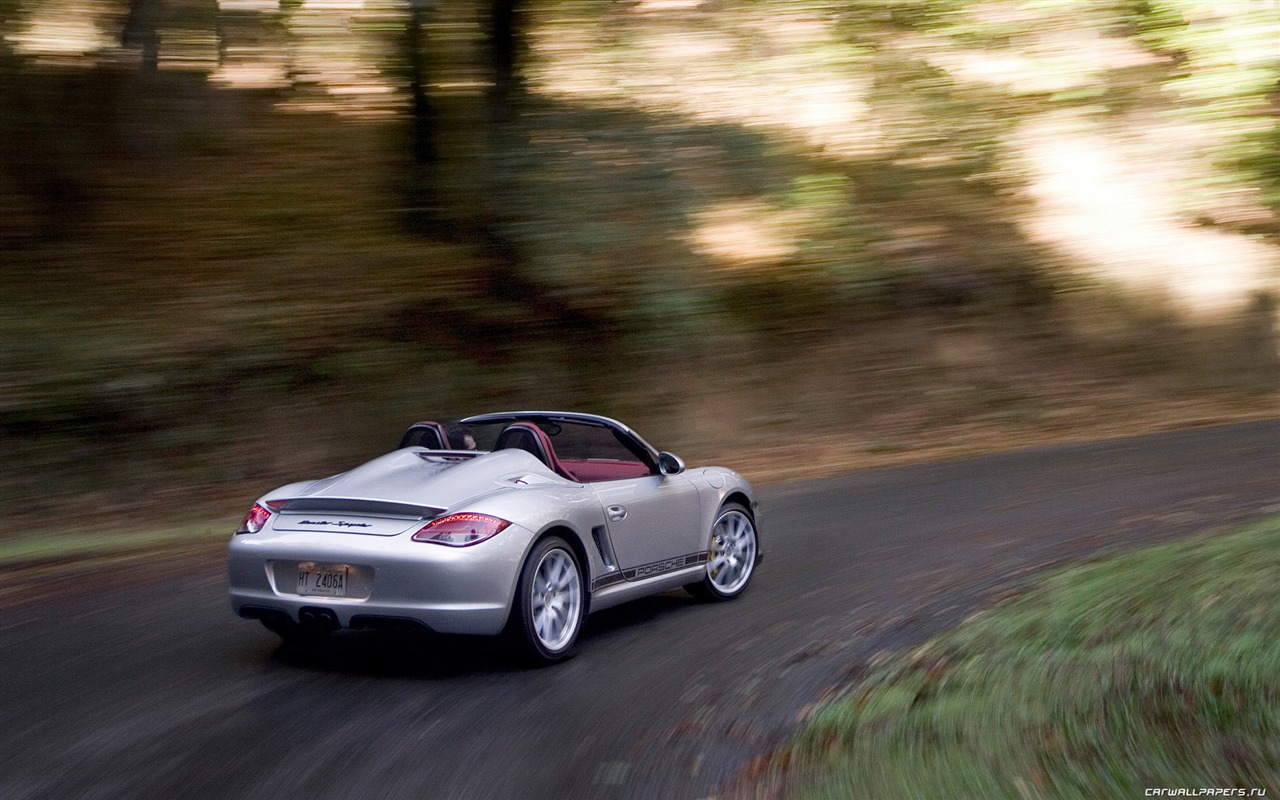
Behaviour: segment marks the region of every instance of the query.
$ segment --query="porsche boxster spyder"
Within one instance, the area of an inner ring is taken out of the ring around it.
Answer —
[[[287,640],[315,640],[340,628],[409,628],[451,634],[506,635],[535,662],[556,662],[572,655],[588,613],[679,586],[708,601],[729,600],[744,593],[762,556],[756,495],[748,481],[723,466],[688,469],[678,456],[656,450],[626,425],[603,416],[558,412],[512,412],[471,416],[448,430],[434,422],[414,423],[394,451],[327,479],[288,484],[258,498],[229,542],[228,559],[231,605],[239,616],[257,620]]]

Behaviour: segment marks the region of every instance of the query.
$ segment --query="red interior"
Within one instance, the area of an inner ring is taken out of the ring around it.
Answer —
[[[573,480],[581,482],[593,482],[638,477],[650,474],[650,470],[643,464],[638,462],[612,461],[581,459],[560,459],[561,473]]]
[[[525,422],[516,422],[504,429],[498,438],[495,449],[515,448],[531,452],[555,472],[571,480],[579,482],[595,482],[638,477],[650,474],[650,470],[643,463],[608,459],[559,459],[546,433],[533,424]]]

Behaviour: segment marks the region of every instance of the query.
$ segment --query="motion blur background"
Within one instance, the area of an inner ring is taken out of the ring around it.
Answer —
[[[1279,410],[1276,308],[1280,269],[1280,3],[1273,0],[355,0],[0,0],[0,495],[27,524],[83,513],[126,521],[141,509],[232,509],[281,481],[332,473],[392,447],[409,421],[516,407],[568,408],[614,415],[691,460],[723,459],[757,478],[1036,440],[1271,414]]]

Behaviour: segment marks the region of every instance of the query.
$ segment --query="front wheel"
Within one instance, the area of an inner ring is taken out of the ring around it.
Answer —
[[[753,574],[758,554],[758,543],[754,520],[747,508],[731,502],[723,507],[711,528],[706,570],[702,581],[686,585],[685,589],[693,596],[708,600],[726,600],[734,598],[744,592]]]
[[[512,632],[521,648],[534,663],[547,664],[567,659],[574,654],[585,614],[586,596],[582,573],[577,559],[569,545],[559,537],[548,537],[536,546],[522,568],[515,599]]]

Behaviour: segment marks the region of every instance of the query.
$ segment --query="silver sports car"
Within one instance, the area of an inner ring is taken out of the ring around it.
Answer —
[[[744,592],[762,555],[754,490],[743,477],[724,467],[687,468],[677,455],[657,451],[629,428],[610,418],[577,413],[517,412],[473,416],[448,429],[434,422],[415,423],[405,434],[397,450],[327,479],[286,485],[258,499],[229,543],[228,564],[232,609],[242,617],[256,619],[285,639],[313,639],[339,628],[410,628],[446,633],[492,635],[506,633],[536,662],[554,662],[571,656],[587,613],[679,586],[707,600],[729,600]]]

